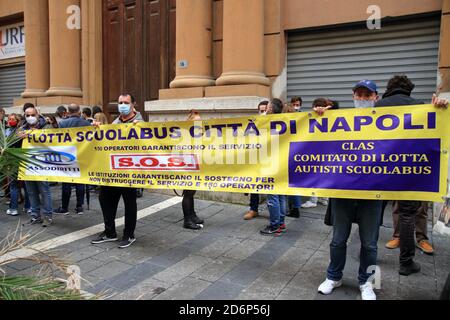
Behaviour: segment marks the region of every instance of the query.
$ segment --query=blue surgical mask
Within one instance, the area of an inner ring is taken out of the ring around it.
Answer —
[[[373,108],[375,105],[375,101],[373,100],[354,100],[354,104],[355,108]]]
[[[121,114],[126,116],[130,114],[132,110],[131,105],[127,104],[119,104],[118,107],[118,109]]]

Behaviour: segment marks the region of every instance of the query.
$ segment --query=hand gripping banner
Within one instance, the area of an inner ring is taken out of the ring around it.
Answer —
[[[200,190],[230,192],[293,195],[346,198],[392,200],[417,200],[442,202],[447,188],[449,138],[450,134],[450,112],[428,105],[387,108],[332,110],[321,117],[313,113],[291,113],[275,115],[183,122],[146,123],[35,131],[31,131],[24,141],[24,148],[32,148],[32,162],[21,167],[20,178],[24,180],[61,182],[156,189]]]

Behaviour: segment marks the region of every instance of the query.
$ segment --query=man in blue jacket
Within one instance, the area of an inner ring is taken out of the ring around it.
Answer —
[[[72,187],[76,187],[76,194],[77,200],[75,213],[82,215],[83,213],[83,209],[85,190],[85,184],[62,183],[62,204],[60,208],[55,211],[55,213],[63,214],[67,215],[69,212],[68,208],[70,200]],[[79,127],[92,126],[88,121],[81,117],[81,110],[79,105],[75,104],[71,104],[68,109],[68,117],[60,122],[59,125],[60,128],[75,128]]]

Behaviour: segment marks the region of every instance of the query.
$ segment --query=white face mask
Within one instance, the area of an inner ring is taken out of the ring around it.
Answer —
[[[37,117],[33,117],[33,116],[31,117],[26,117],[26,120],[29,125],[34,125],[38,122],[38,118]]]
[[[373,100],[354,100],[354,104],[355,108],[373,108],[375,105],[375,101]]]

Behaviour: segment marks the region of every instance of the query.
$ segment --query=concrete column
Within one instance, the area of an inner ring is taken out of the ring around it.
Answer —
[[[440,82],[438,85],[438,93],[446,97],[450,97],[450,0],[443,0],[443,5],[441,23],[440,49],[439,58],[439,70],[440,76],[439,78]]]
[[[81,84],[81,29],[69,29],[67,23],[73,12],[67,13],[68,8],[73,5],[80,7],[80,0],[49,0],[49,28],[50,50],[50,88],[47,92],[47,96],[61,96],[82,97]]]
[[[49,32],[48,9],[48,0],[24,0],[24,19],[26,38],[26,88],[22,95],[23,98],[30,98],[46,96],[46,92],[49,88]]]
[[[177,0],[176,29],[176,58],[177,62],[176,77],[170,84],[170,88],[202,87],[216,85],[212,73],[212,0]],[[180,61],[185,61],[186,65],[182,68],[179,64]]]
[[[224,0],[223,27],[223,72],[220,78],[216,82],[217,86],[243,84],[259,84],[269,86],[271,81],[264,76],[264,0]]]

